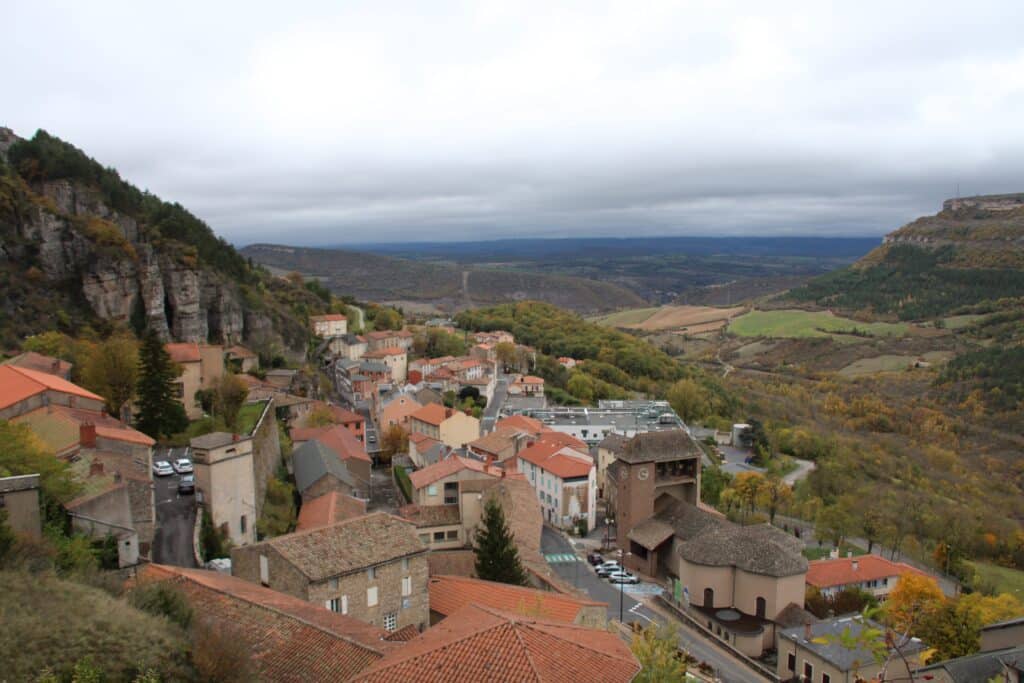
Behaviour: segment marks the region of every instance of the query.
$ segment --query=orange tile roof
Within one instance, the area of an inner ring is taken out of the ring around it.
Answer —
[[[326,315],[311,316],[310,320],[314,322],[330,322],[343,321],[347,320],[346,316],[341,314],[324,314]]]
[[[428,445],[436,444],[441,442],[427,435],[420,432],[414,432],[409,435],[409,441],[416,444],[418,448],[422,444],[428,442],[433,442]]]
[[[198,344],[194,343],[167,343],[164,347],[172,360],[177,363],[200,362],[201,358]]]
[[[364,354],[363,358],[381,358],[389,356],[404,355],[408,352],[404,349],[395,347],[387,347],[377,350],[368,352]]]
[[[555,621],[518,615],[476,605],[467,605],[361,673],[355,680],[379,683],[448,683],[452,681],[538,681],[624,683],[633,679],[641,667],[623,640],[616,634]]]
[[[178,586],[197,615],[212,620],[217,627],[229,627],[244,643],[263,680],[295,682],[348,680],[390,652],[403,648],[406,644],[386,641],[386,631],[350,617],[332,612],[320,606],[226,574],[204,570],[180,568],[154,564],[141,567],[138,581],[171,581]]]
[[[583,453],[588,453],[588,445],[584,442],[567,433],[546,429],[540,434],[539,439],[546,442],[558,444],[571,447]]]
[[[442,575],[429,577],[428,585],[431,610],[447,616],[472,603],[512,613],[533,615],[560,622],[573,623],[577,618],[581,609],[588,606],[607,606],[607,603],[573,598],[559,593],[459,576]]]
[[[366,514],[366,501],[346,495],[338,491],[332,491],[303,503],[297,519],[296,532],[326,526],[341,521]]]
[[[841,586],[908,574],[916,574],[922,576],[930,576],[926,573],[905,563],[892,562],[878,555],[871,554],[850,558],[825,559],[809,562],[806,577],[806,584],[821,588]],[[853,569],[853,562],[857,562],[857,570]]]
[[[429,403],[410,415],[410,419],[415,419],[428,424],[439,426],[454,413],[451,409],[437,403]]]
[[[503,427],[508,427],[522,430],[536,435],[546,430],[542,422],[533,418],[522,415],[514,415],[498,420],[495,426],[497,430]]]
[[[544,384],[544,380],[539,377],[527,375],[516,379],[516,383],[529,384]]]
[[[352,433],[348,428],[342,425],[330,425],[330,426],[311,428],[297,428],[290,431],[293,442],[305,442],[315,439],[332,450],[343,460],[352,459],[370,462],[370,458],[366,452],[364,446]]]
[[[519,453],[517,456],[563,479],[580,478],[587,477],[594,466],[593,460],[587,455],[582,454],[571,447],[541,439]]]
[[[419,489],[446,477],[466,469],[500,479],[503,474],[503,469],[496,467],[489,467],[482,462],[472,459],[453,455],[434,464],[410,474],[409,478],[414,488]]]
[[[361,415],[337,405],[329,404],[323,401],[313,401],[313,408],[326,408],[330,413],[333,420],[339,424],[348,424],[360,422],[365,422],[365,418]]]
[[[0,408],[6,408],[47,390],[68,394],[103,402],[102,397],[55,375],[48,373],[10,365],[0,365]]]

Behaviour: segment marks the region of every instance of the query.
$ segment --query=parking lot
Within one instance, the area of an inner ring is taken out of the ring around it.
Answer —
[[[158,563],[186,567],[195,567],[193,547],[193,532],[196,515],[195,495],[191,494],[178,494],[178,484],[182,475],[175,473],[170,475],[153,477],[154,482],[157,525],[152,552],[153,560]],[[159,448],[154,450],[153,461],[166,460],[170,462],[179,458],[189,457],[188,448]]]

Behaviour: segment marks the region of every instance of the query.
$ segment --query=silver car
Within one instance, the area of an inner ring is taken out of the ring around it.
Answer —
[[[157,476],[168,476],[174,474],[174,470],[170,463],[164,460],[160,460],[153,463],[152,469],[154,474]]]
[[[186,458],[181,458],[173,461],[172,466],[174,471],[180,474],[193,473],[193,465],[191,461]]]

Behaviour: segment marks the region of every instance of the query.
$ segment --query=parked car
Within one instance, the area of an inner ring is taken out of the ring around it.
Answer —
[[[596,572],[598,576],[604,577],[616,571],[622,571],[622,568],[617,561],[606,561],[596,567]]]
[[[588,561],[592,566],[596,566],[601,564],[604,562],[604,558],[600,554],[596,552],[590,552],[587,557]]]
[[[186,458],[181,458],[173,461],[172,466],[174,471],[180,474],[193,473],[193,465],[191,461]]]
[[[193,494],[195,491],[195,478],[193,474],[184,474],[178,482],[178,493],[183,494]]]
[[[610,573],[607,577],[611,583],[618,584],[639,584],[639,579],[634,575],[625,571],[617,571]]]
[[[174,474],[174,470],[169,462],[164,460],[160,460],[153,463],[152,469],[154,474],[157,476],[168,476]]]
[[[369,443],[374,443],[378,440],[374,434],[367,435],[367,439]]]

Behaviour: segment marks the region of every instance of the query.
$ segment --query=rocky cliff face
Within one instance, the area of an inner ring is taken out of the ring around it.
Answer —
[[[257,311],[246,311],[236,283],[201,265],[190,265],[182,254],[164,253],[146,239],[145,231],[133,217],[122,215],[105,205],[96,192],[64,179],[36,184],[30,188],[34,196],[14,224],[16,239],[0,245],[0,253],[15,263],[31,254],[47,282],[78,288],[94,315],[109,321],[128,322],[139,314],[166,339],[191,342],[242,343],[251,337],[284,345],[269,316]]]

